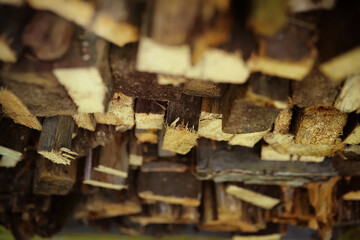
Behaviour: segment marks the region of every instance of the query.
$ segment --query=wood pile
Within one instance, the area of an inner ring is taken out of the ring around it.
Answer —
[[[16,239],[29,239],[35,235],[47,237],[59,232],[68,217],[102,229],[114,224],[121,233],[132,235],[176,232],[180,225],[192,226],[200,232],[230,232],[234,239],[280,239],[289,224],[315,229],[321,239],[331,239],[335,227],[360,224],[360,36],[357,25],[360,21],[360,1],[312,0],[148,0],[0,0],[0,180],[0,224],[11,230]]]

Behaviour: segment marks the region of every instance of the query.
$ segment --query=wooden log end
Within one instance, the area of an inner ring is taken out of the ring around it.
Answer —
[[[196,141],[198,137],[197,133],[193,130],[186,128],[174,128],[170,126],[167,126],[165,130],[164,135],[162,147],[163,149],[181,154],[186,154],[196,145]]]

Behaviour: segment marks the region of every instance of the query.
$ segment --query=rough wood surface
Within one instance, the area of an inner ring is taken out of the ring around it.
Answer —
[[[164,120],[166,109],[166,102],[152,101],[140,99],[137,99],[134,110],[135,112],[135,120],[136,128],[139,129],[162,129],[164,125]]]
[[[346,79],[344,84],[340,92],[335,101],[334,106],[336,108],[343,112],[347,112],[347,113],[351,112],[356,111],[360,114],[360,99],[358,94],[357,94],[360,88],[360,75],[358,74],[356,75],[350,76],[350,77]]]
[[[191,95],[203,97],[219,98],[223,95],[226,90],[227,86],[226,84],[216,83],[208,81],[204,81],[195,79],[186,79],[184,85],[183,93],[188,94],[186,95]]]
[[[78,112],[72,116],[75,122],[78,127],[92,131],[95,131],[96,125],[96,121],[93,114],[86,113],[82,113]]]
[[[38,148],[37,149],[38,153],[42,155],[50,160],[55,163],[68,165],[77,157],[77,153],[70,150],[71,146],[72,134],[74,126],[74,122],[71,116],[55,116],[44,119],[43,128],[40,136]]]

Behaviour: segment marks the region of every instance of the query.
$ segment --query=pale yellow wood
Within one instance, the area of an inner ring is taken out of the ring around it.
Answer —
[[[355,75],[351,76],[350,77],[346,79],[344,84],[339,95],[338,96],[333,106],[343,112],[352,112],[358,110],[360,110],[360,93],[359,95],[360,89],[360,74]]]
[[[73,118],[76,123],[78,127],[86,129],[91,131],[95,131],[96,126],[96,122],[94,117],[92,114],[84,113],[79,113],[79,112],[74,115],[73,114]]]
[[[196,144],[197,139],[198,137],[197,133],[193,130],[186,127],[183,128],[179,127],[175,128],[174,126],[167,126],[165,129],[162,146],[161,145],[162,149],[174,152],[181,154],[187,154]]]

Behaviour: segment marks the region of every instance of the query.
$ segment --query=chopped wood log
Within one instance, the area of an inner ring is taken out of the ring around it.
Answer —
[[[339,111],[331,107],[309,107],[304,109],[299,110],[295,116],[295,122],[294,129],[295,135],[294,142],[300,144],[308,145],[310,144],[329,145],[333,145],[339,142],[339,136],[342,135],[343,127],[345,126],[347,119],[347,114]]]
[[[156,202],[158,203],[150,204],[145,206],[145,212],[138,216],[133,216],[129,217],[132,222],[138,223],[143,226],[151,224],[188,224],[197,223],[199,216],[198,212],[196,207],[176,205],[166,203],[162,202]]]
[[[219,83],[215,83],[213,82],[194,79],[186,79],[185,82],[183,92],[184,93],[188,95],[198,96],[202,97],[219,98],[225,93],[227,86],[227,85]]]
[[[112,97],[112,82],[109,65],[108,64],[108,43],[104,40],[92,34],[88,33],[81,29],[77,29],[74,37],[69,49],[63,58],[62,58],[54,64],[53,72],[59,81],[67,90],[70,96],[78,107],[78,111],[88,113],[100,112],[102,113],[107,111],[108,104]]]
[[[95,118],[93,114],[86,113],[82,113],[78,112],[72,116],[75,122],[78,127],[92,131],[95,131],[96,126],[96,122]]]
[[[66,89],[60,84],[52,72],[54,63],[52,62],[39,61],[30,54],[26,52],[19,60],[16,64],[8,64],[4,65],[1,71],[1,75],[3,76],[3,85],[7,87],[10,90],[14,92],[29,109],[32,114],[36,116],[46,116],[44,117],[59,115],[71,115],[76,113],[76,106],[67,93]]]
[[[252,204],[259,207],[266,209],[270,209],[277,205],[280,201],[280,199],[267,195],[271,192],[267,191],[267,194],[262,193],[262,191],[267,189],[261,188],[256,189],[257,191],[252,190],[251,186],[248,188],[237,186],[238,185],[229,184],[226,188],[226,193],[235,197],[241,200]]]
[[[260,75],[254,75],[249,81],[248,85],[235,85],[230,87],[224,97],[224,105],[222,109],[223,119],[223,132],[236,134],[262,132],[270,129],[281,109],[286,108],[289,88],[288,80],[278,78],[268,77]]]
[[[103,147],[101,147],[100,151],[100,155],[97,162],[93,162],[93,169],[100,172],[113,175],[119,176],[123,178],[128,178],[129,158],[127,149],[128,143],[128,139],[125,134],[116,133],[114,137],[113,141],[107,144]]]
[[[43,123],[43,128],[40,136],[38,148],[37,149],[38,153],[55,163],[68,165],[77,157],[77,153],[70,150],[71,146],[72,134],[74,126],[74,122],[71,116],[53,116],[45,119]]]
[[[24,158],[24,154],[26,150],[29,139],[31,133],[31,129],[25,127],[14,123],[11,119],[3,118],[0,122],[0,167],[15,167],[19,161],[20,161]]]
[[[330,10],[331,9],[334,7],[336,1],[334,0],[324,0],[313,2],[315,1],[309,0],[289,0],[287,3],[288,10],[293,13],[304,12],[320,9]]]
[[[77,163],[76,161],[71,161],[70,165],[57,164],[50,161],[44,157],[40,156],[36,161],[35,175],[34,178],[33,190],[34,194],[47,195],[67,195],[71,190],[73,186],[76,181]]]
[[[273,149],[272,146],[266,145],[262,145],[261,152],[261,160],[272,161],[292,161],[311,162],[322,162],[324,159],[324,157],[308,156],[301,156],[289,154],[286,154],[280,153]]]
[[[142,143],[145,143],[158,144],[159,140],[159,132],[158,134],[157,130],[149,129],[146,130],[142,129],[137,129],[136,127],[135,131],[135,135],[138,141]]]
[[[130,139],[129,148],[129,165],[134,166],[141,166],[143,163],[143,153],[142,144],[139,142],[138,142],[136,138],[132,136]]]
[[[297,80],[302,80],[312,69],[314,63],[317,56],[317,52],[314,46],[314,32],[315,26],[311,19],[303,19],[294,17],[293,21],[289,21],[281,30],[276,32],[273,36],[259,39],[259,44],[258,53],[253,55],[249,61],[249,65],[252,71],[257,71],[266,74],[290,79]]]
[[[180,172],[146,172],[140,171],[138,178],[138,194],[141,198],[149,200],[161,201],[167,203],[175,204],[179,204],[187,206],[200,206],[201,189],[200,182],[192,175],[190,171]]]
[[[332,167],[330,160],[326,160],[320,163],[302,162],[289,162],[267,161],[262,161],[257,153],[253,149],[239,146],[229,146],[224,142],[212,142],[209,140],[202,138],[198,140],[196,164],[196,174],[199,179],[212,179],[217,182],[223,182],[230,181],[243,182],[246,184],[263,184],[267,185],[272,184],[283,185],[300,186],[307,182],[319,180],[323,177],[337,176],[336,170]]]
[[[42,126],[39,121],[29,110],[15,94],[8,90],[2,87],[0,87],[0,102],[2,106],[2,111],[7,115],[13,119],[15,123],[21,124],[30,128],[36,129],[37,130],[41,130]]]
[[[61,18],[51,13],[47,12],[37,12],[26,26],[23,32],[22,37],[22,41],[25,46],[29,47],[34,54],[39,60],[43,60],[45,61],[58,59],[64,55],[68,49],[70,45],[74,30],[73,25]]]
[[[249,16],[248,23],[252,28],[255,33],[260,35],[265,36],[271,37],[286,25],[287,16],[286,15],[286,2],[281,0],[276,0],[271,3],[266,1],[260,0],[256,0],[252,2],[250,17]]]
[[[110,125],[97,124],[96,127],[95,131],[90,131],[83,129],[79,129],[77,136],[76,136],[72,142],[72,148],[71,146],[72,151],[73,151],[79,154],[79,156],[84,156],[88,154],[90,149],[93,149],[99,146],[104,146],[108,143],[109,143],[113,140],[115,131],[115,127]]]
[[[93,163],[96,162],[99,157],[99,149],[95,149],[95,154],[91,149],[86,157],[85,170],[83,183],[86,184],[98,187],[117,190],[127,189],[128,187],[126,180],[122,177],[108,174],[96,171],[93,168]]]
[[[175,152],[181,154],[186,154],[194,147],[196,143],[199,120],[200,111],[201,105],[201,98],[190,96],[183,94],[181,98],[177,101],[173,102],[169,102],[167,111],[166,124],[162,146],[163,149]]]
[[[5,22],[8,24],[3,24],[0,28],[0,36],[1,34],[0,43],[0,60],[6,62],[16,62],[22,50],[21,37],[22,30],[27,19],[29,15],[29,10],[25,7],[18,8],[11,6],[2,5],[0,8],[0,22]]]
[[[135,120],[136,128],[139,129],[162,129],[164,125],[164,120],[166,109],[166,103],[162,102],[145,100],[141,99],[137,99],[135,106]]]
[[[359,74],[357,75],[353,75],[346,79],[344,84],[341,90],[339,95],[338,95],[334,104],[334,107],[340,110],[340,111],[349,113],[350,112],[356,111],[360,114],[360,99],[358,93],[357,95],[359,88],[360,90],[360,76]]]
[[[110,102],[108,111],[105,113],[95,112],[94,116],[97,122],[101,124],[116,125],[116,131],[125,131],[131,129],[134,125],[134,99],[123,94],[119,93],[115,93],[112,100]]]
[[[293,81],[291,85],[292,89],[292,103],[300,108],[314,106],[333,106],[335,100],[339,92],[339,88],[338,84],[331,81],[321,74],[316,72],[312,72],[305,78],[301,81]]]
[[[359,3],[350,1],[351,2],[338,2],[335,8],[331,11],[326,12],[320,19],[318,26],[319,30],[319,39],[318,44],[320,66],[319,67],[320,71],[332,80],[336,82],[340,82],[345,78],[355,74],[359,73],[360,45],[360,35],[357,31],[358,27],[356,23],[360,20],[357,10],[359,7]],[[351,38],[342,39],[343,34],[351,35]],[[339,22],[334,19],[343,19]],[[333,39],[330,42],[329,39]]]
[[[139,98],[150,100],[173,101],[180,97],[182,90],[182,85],[174,86],[169,84],[163,85],[159,84],[157,80],[157,75],[152,73],[136,71],[135,66],[135,62],[138,46],[138,44],[129,44],[121,48],[117,46],[112,45],[110,51],[110,64],[112,73],[114,80],[114,89],[130,97]]]

